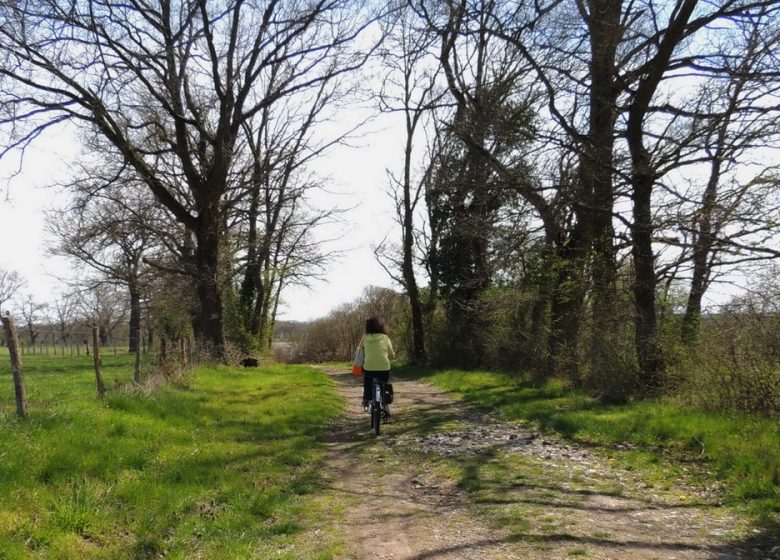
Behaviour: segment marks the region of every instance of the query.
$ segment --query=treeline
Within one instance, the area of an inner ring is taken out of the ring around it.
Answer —
[[[0,269],[0,313],[14,314],[18,339],[22,345],[27,347],[44,346],[78,346],[91,339],[93,325],[99,328],[99,343],[104,346],[129,344],[134,352],[136,333],[130,330],[128,322],[130,311],[128,298],[121,288],[107,283],[100,283],[88,289],[73,289],[56,294],[51,301],[40,301],[27,291],[27,280],[15,271]],[[154,334],[153,321],[147,320],[143,335],[147,337],[149,345],[153,344]],[[5,344],[5,334],[0,332],[0,341]]]
[[[387,22],[387,74],[381,106],[406,118],[407,144],[393,178],[401,243],[379,251],[409,297],[414,360],[469,368],[490,365],[532,371],[539,379],[557,374],[609,401],[656,395],[687,383],[703,387],[734,387],[740,376],[754,380],[737,390],[745,395],[717,397],[723,405],[752,410],[779,410],[780,370],[772,328],[777,328],[777,285],[769,274],[762,285],[757,274],[779,255],[780,176],[775,165],[780,143],[777,64],[780,53],[780,3],[773,1],[704,3],[688,0],[671,3],[572,0],[530,4],[480,0],[463,0],[449,3],[409,2]],[[705,315],[706,295],[722,280],[728,283],[737,273],[746,279],[753,294]]]
[[[74,196],[67,213],[52,217],[53,251],[72,256],[99,276],[93,280],[122,286],[129,298],[131,332],[138,331],[143,308],[166,337],[188,330],[217,359],[226,359],[229,341],[244,351],[268,351],[282,289],[320,276],[330,256],[314,240],[313,230],[339,211],[307,208],[307,193],[323,184],[309,164],[352,132],[321,127],[337,118],[340,108],[372,90],[378,110],[399,118],[405,132],[389,176],[398,218],[398,241],[375,250],[407,296],[410,358],[416,362],[472,367],[487,365],[529,369],[540,379],[555,375],[613,401],[658,394],[683,384],[680,374],[709,343],[721,364],[763,359],[767,387],[777,387],[776,355],[746,336],[732,336],[733,351],[717,346],[704,330],[742,322],[744,311],[716,310],[705,322],[709,294],[722,282],[752,277],[777,256],[780,114],[780,0],[677,1],[557,0],[530,3],[489,0],[300,3],[274,2],[221,4],[197,0],[150,9],[133,4],[5,3],[0,6],[0,127],[0,157],[21,153],[50,128],[66,121],[77,125],[88,150],[67,190]],[[751,317],[771,323],[774,311],[752,307]]]
[[[780,274],[767,274],[750,294],[737,296],[703,314],[695,346],[681,343],[685,304],[684,294],[667,295],[659,311],[660,325],[667,366],[663,387],[658,392],[698,408],[775,415],[780,414],[780,283]],[[540,300],[533,286],[503,286],[492,286],[479,301],[477,311],[481,317],[479,337],[484,353],[463,362],[460,345],[474,346],[469,341],[447,339],[453,332],[446,323],[446,304],[440,300],[431,313],[425,313],[427,365],[494,369],[532,378],[539,382],[560,374],[548,369],[549,309],[540,311]],[[413,362],[414,337],[408,296],[388,288],[369,287],[354,301],[341,304],[325,316],[312,322],[282,323],[275,336],[274,353],[279,361],[301,363],[351,360],[363,331],[365,317],[376,313],[387,320],[399,362]],[[621,302],[624,325],[622,346],[611,349],[616,364],[610,371],[616,376],[612,381],[624,391],[621,401],[634,395],[626,384],[636,373],[631,354],[630,301]],[[585,364],[591,325],[583,314],[584,331],[575,358]],[[614,391],[605,394],[594,380],[577,381],[567,378],[571,383],[614,401]]]
[[[364,332],[366,318],[372,315],[378,315],[388,323],[396,352],[400,359],[409,360],[410,354],[408,299],[392,289],[368,286],[360,296],[351,301],[339,305],[324,317],[310,322],[297,324],[286,330],[277,330],[276,355],[280,360],[294,362],[322,362],[351,360]]]
[[[387,79],[382,94],[382,107],[406,117],[407,144],[393,178],[401,243],[379,251],[409,297],[414,360],[463,367],[496,366],[533,371],[537,378],[559,375],[611,402],[659,394],[686,383],[726,392],[739,384],[738,395],[711,397],[721,405],[751,410],[780,410],[780,365],[776,351],[777,285],[770,273],[761,285],[757,274],[779,255],[780,176],[775,165],[780,143],[777,60],[780,53],[780,3],[774,1],[702,3],[694,1],[625,3],[620,1],[525,3],[463,0],[449,3],[409,2],[387,24]],[[753,294],[705,315],[706,294],[721,280],[728,282],[738,273],[745,277]]]
[[[611,402],[655,395],[687,387],[714,406],[766,412],[779,410],[780,370],[775,344],[778,296],[771,261],[779,256],[780,178],[775,164],[780,142],[780,74],[780,3],[773,1],[704,3],[688,0],[671,3],[573,0],[531,4],[482,0],[403,3],[382,21],[386,34],[382,49],[384,75],[379,108],[402,119],[407,136],[390,179],[398,217],[398,243],[377,247],[377,254],[408,297],[410,356],[414,362],[470,368],[487,366],[529,371],[540,380],[556,375]],[[708,295],[737,280],[751,291],[720,306],[708,305]]]

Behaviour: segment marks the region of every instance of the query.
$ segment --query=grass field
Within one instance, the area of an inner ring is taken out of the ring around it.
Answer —
[[[425,380],[453,393],[482,408],[495,411],[508,420],[532,422],[547,430],[558,432],[567,438],[603,451],[627,467],[641,472],[658,484],[670,483],[683,472],[694,467],[702,482],[720,481],[729,505],[746,508],[762,522],[777,524],[780,511],[780,424],[775,420],[745,415],[708,413],[689,409],[664,401],[644,401],[621,406],[606,406],[582,394],[565,389],[560,383],[551,382],[539,389],[514,377],[495,372],[398,368],[396,374]],[[625,449],[616,451],[617,443]]]
[[[323,514],[312,500],[318,491],[322,450],[316,439],[343,407],[328,377],[308,367],[241,369],[222,367],[199,367],[181,383],[144,395],[118,386],[132,380],[132,356],[106,356],[102,359],[109,393],[104,403],[97,399],[90,358],[25,356],[24,364],[30,412],[28,420],[16,419],[12,383],[7,355],[0,355],[0,559],[55,558],[168,559],[329,558],[338,550],[337,537],[318,525]]]
[[[24,356],[30,417],[17,420],[8,357],[0,351],[0,560],[41,558],[74,559],[249,559],[328,559],[342,552],[342,544],[332,528],[333,504],[323,503],[320,476],[324,453],[318,438],[343,408],[330,379],[312,368],[293,366],[251,369],[201,366],[181,382],[146,394],[132,391],[132,355],[103,356],[104,374],[110,392],[104,402],[97,399],[91,358]],[[748,507],[760,520],[776,524],[780,505],[780,426],[774,421],[750,416],[710,414],[677,407],[672,402],[650,401],[607,407],[553,382],[540,389],[496,372],[398,370],[397,374],[425,379],[509,420],[532,422],[611,456],[661,486],[694,469],[708,479],[722,480],[729,504]]]

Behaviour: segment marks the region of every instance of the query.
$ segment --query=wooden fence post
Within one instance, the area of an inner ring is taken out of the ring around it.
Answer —
[[[141,330],[139,325],[136,331],[135,359],[134,370],[134,380],[136,384],[141,384],[141,346],[140,342]]]
[[[93,354],[96,378],[96,382],[98,395],[102,399],[105,395],[105,386],[102,374],[102,368],[100,359],[99,340],[99,328],[93,323],[92,329],[93,337]]]
[[[19,345],[15,327],[13,320],[7,312],[2,320],[10,356],[16,399],[17,415],[23,418],[28,416],[26,392],[25,391],[21,357],[19,353]]]
[[[187,369],[187,362],[185,350],[185,341],[184,337],[180,337],[179,341],[180,343],[180,361],[182,369],[185,370]]]

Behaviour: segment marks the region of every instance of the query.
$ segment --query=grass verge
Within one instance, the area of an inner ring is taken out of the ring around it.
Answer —
[[[561,383],[552,380],[541,388],[509,375],[486,371],[428,370],[407,367],[394,370],[397,375],[426,381],[455,394],[478,407],[496,412],[508,420],[533,422],[543,429],[556,432],[573,441],[603,450],[628,468],[639,470],[661,482],[664,477],[671,482],[683,469],[696,468],[698,474],[717,479],[722,484],[728,505],[745,507],[762,522],[776,525],[780,512],[780,424],[770,419],[738,414],[717,414],[688,409],[663,400],[637,402],[619,406],[604,405],[586,395],[568,389]]]
[[[88,358],[61,358],[25,357],[25,372],[31,415],[25,420],[16,419],[10,371],[6,355],[0,358],[0,466],[0,559],[56,558],[155,559],[330,558],[339,551],[338,538],[319,525],[325,516],[312,498],[320,489],[319,473],[323,457],[317,439],[343,407],[329,378],[312,368],[286,366],[249,369],[200,367],[182,384],[163,388],[149,396],[114,388],[102,403],[95,396],[94,378]],[[132,380],[132,356],[106,356],[103,360],[107,384],[112,388]]]

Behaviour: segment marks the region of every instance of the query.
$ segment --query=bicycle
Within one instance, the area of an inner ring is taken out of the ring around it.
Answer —
[[[389,404],[393,401],[393,394],[392,385],[388,382],[384,382],[375,378],[372,383],[371,399],[369,402],[369,410],[371,421],[371,427],[374,431],[376,435],[380,435],[380,429],[381,423],[388,423],[390,416]]]

